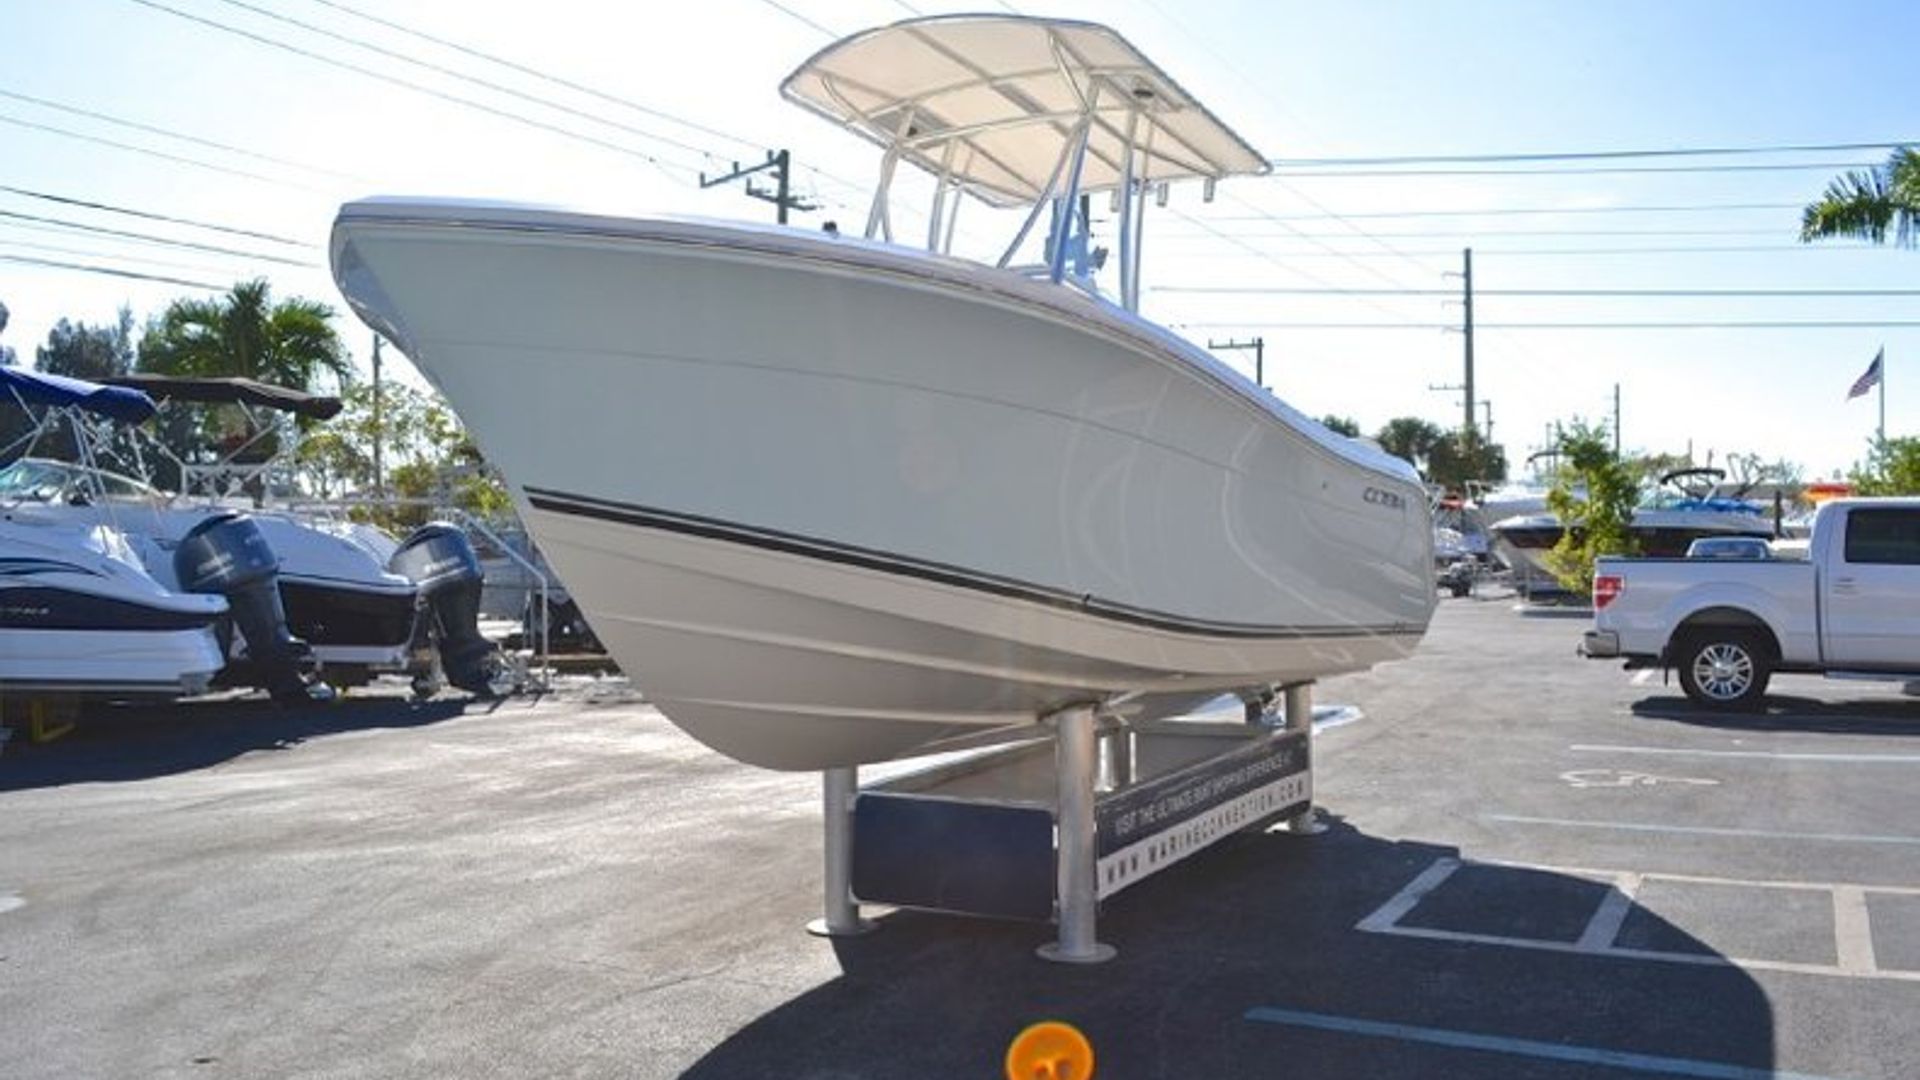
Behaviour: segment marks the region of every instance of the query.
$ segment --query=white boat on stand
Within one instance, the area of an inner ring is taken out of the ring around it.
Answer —
[[[0,705],[11,699],[168,699],[202,693],[226,662],[220,638],[232,615],[224,596],[166,588],[150,575],[124,533],[107,524],[67,524],[22,519],[0,501]],[[143,393],[13,368],[0,368],[0,409],[42,406],[81,409],[108,423],[135,424],[153,415],[154,403]],[[0,454],[16,451],[25,439],[0,449]]]
[[[1142,226],[1149,197],[1171,182],[1263,173],[1265,160],[1115,33],[1097,25],[999,15],[915,19],[841,40],[786,79],[785,96],[881,146],[885,155],[864,238],[735,222],[613,217],[528,206],[383,198],[343,206],[332,234],[332,273],[355,312],[400,347],[447,397],[504,475],[533,533],[613,656],[672,721],[715,749],[753,765],[816,770],[924,753],[1081,704],[1149,720],[1223,691],[1262,701],[1275,689],[1405,656],[1423,634],[1433,607],[1431,522],[1420,478],[1398,458],[1329,432],[1198,348],[1138,315]],[[964,197],[1031,210],[995,264],[950,256],[954,218]],[[926,252],[895,244],[888,192],[902,160],[937,178]],[[1119,218],[1117,298],[1093,290],[1081,194],[1113,193]],[[1014,265],[1035,225],[1052,221],[1041,266]]]

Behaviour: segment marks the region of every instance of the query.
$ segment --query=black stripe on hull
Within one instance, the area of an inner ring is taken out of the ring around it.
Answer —
[[[1310,627],[1213,622],[1129,606],[936,562],[919,560],[817,538],[547,489],[525,488],[531,505],[543,511],[741,544],[1026,601],[1089,616],[1178,633],[1218,638],[1261,639],[1316,639],[1419,635],[1421,628],[1409,625]]]
[[[27,586],[0,589],[0,629],[62,631],[175,631],[200,629],[212,626],[227,616],[225,612],[210,614],[176,611],[98,595],[42,586]]]

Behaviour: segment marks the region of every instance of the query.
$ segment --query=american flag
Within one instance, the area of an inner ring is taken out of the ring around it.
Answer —
[[[1864,395],[1882,380],[1884,355],[1884,347],[1882,347],[1868,368],[1852,385],[1847,396],[1848,400]]]

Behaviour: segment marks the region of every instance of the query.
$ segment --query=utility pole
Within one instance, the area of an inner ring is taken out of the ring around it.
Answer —
[[[733,162],[733,170],[727,174],[709,179],[703,171],[698,175],[702,190],[737,180],[745,180],[745,193],[750,197],[775,204],[778,224],[787,225],[790,210],[811,211],[819,207],[791,194],[790,185],[790,155],[788,150],[768,151],[767,160],[760,164],[742,168],[737,161]],[[775,184],[774,191],[756,187],[750,178],[760,172],[772,172]]]
[[[1616,459],[1621,451],[1621,384],[1615,383],[1613,394],[1613,448]]]
[[[1459,274],[1459,287],[1461,291],[1461,308],[1466,313],[1461,326],[1461,339],[1465,344],[1465,378],[1461,387],[1467,394],[1467,427],[1460,430],[1473,430],[1473,406],[1478,398],[1473,397],[1473,248],[1461,248],[1461,270]],[[1453,277],[1453,271],[1448,271],[1445,277]]]
[[[384,496],[383,444],[384,438],[382,406],[382,338],[376,333],[373,339],[372,365],[373,415],[373,461],[376,496]]]
[[[1256,336],[1245,342],[1232,340],[1222,343],[1209,340],[1208,350],[1252,350],[1255,358],[1255,383],[1264,388],[1264,337]]]
[[[1464,374],[1465,430],[1471,433],[1475,428],[1474,327],[1473,303],[1472,253],[1471,247],[1463,249]]]

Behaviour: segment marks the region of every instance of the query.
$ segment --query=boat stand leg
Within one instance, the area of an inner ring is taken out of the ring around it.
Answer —
[[[1054,716],[1057,784],[1057,876],[1056,885],[1057,939],[1036,950],[1042,958],[1058,962],[1087,964],[1103,962],[1116,956],[1116,950],[1095,940],[1097,920],[1095,790],[1098,752],[1095,709],[1091,706],[1075,706]]]
[[[861,917],[851,887],[853,828],[852,811],[858,773],[854,766],[829,768],[823,772],[823,809],[824,831],[823,863],[824,897],[823,917],[809,922],[806,928],[810,934],[827,937],[857,936],[875,929],[874,923]]]
[[[1287,730],[1307,732],[1310,740],[1313,712],[1311,683],[1290,684],[1283,688],[1285,725]],[[1305,836],[1318,835],[1327,831],[1327,826],[1318,821],[1313,805],[1309,803],[1284,823],[1291,834]],[[1309,763],[1312,752],[1309,746]]]

